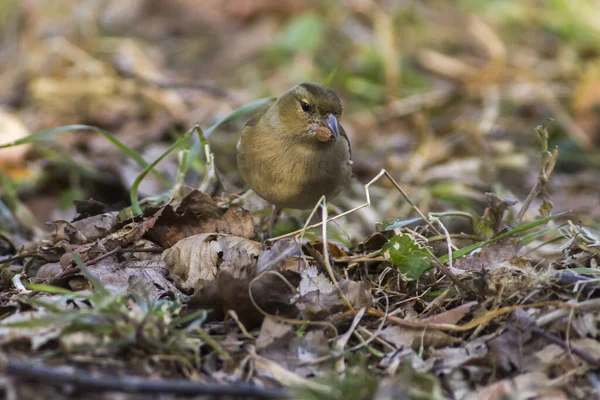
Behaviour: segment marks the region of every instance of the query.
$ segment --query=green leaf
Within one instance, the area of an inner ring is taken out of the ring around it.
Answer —
[[[395,236],[383,246],[382,250],[383,256],[394,265],[398,267],[400,271],[407,279],[412,280],[418,279],[430,267],[432,256],[429,249],[418,244],[412,237],[407,234],[402,233]]]
[[[519,226],[514,229],[499,235],[492,239],[476,243],[457,250],[452,253],[452,260],[456,259],[475,250],[483,247],[500,239],[520,233],[544,224],[563,215],[564,215],[568,212],[564,212],[556,214],[543,218],[539,219],[523,225]],[[449,261],[449,256],[446,254],[439,258],[439,261],[443,263]]]

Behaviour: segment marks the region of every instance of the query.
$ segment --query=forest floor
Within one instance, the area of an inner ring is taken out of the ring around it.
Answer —
[[[600,398],[600,267],[600,5],[597,0],[420,2],[218,0],[134,1],[0,1],[0,389],[6,398],[174,398],[204,395],[211,398],[383,399]],[[342,123],[352,144],[354,182],[336,198],[309,211],[284,210],[275,225],[272,240],[263,240],[271,207],[247,189],[236,168],[236,145],[243,123],[293,85],[307,80],[332,86],[344,101]]]

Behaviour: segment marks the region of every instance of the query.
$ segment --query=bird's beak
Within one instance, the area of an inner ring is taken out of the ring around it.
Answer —
[[[333,136],[333,140],[337,139],[339,135],[339,128],[337,118],[332,114],[330,114],[326,117],[321,119],[322,124],[328,129],[330,130]]]

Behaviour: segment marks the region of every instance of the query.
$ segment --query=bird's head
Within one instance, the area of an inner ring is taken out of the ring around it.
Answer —
[[[297,135],[320,142],[331,142],[337,140],[340,133],[338,122],[343,110],[341,99],[333,89],[317,83],[303,83],[293,87],[276,101],[279,122],[285,127],[282,134]]]

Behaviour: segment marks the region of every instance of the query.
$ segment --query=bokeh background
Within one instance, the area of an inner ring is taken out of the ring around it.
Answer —
[[[488,202],[485,193],[522,201],[538,178],[541,156],[536,127],[549,121],[550,144],[561,148],[549,191],[555,211],[572,210],[585,225],[597,228],[600,217],[600,155],[596,149],[600,140],[600,2],[596,0],[383,1],[211,0],[87,0],[0,0],[0,143],[35,132],[70,124],[89,124],[108,130],[151,162],[180,135],[196,123],[206,128],[238,107],[262,97],[277,96],[295,84],[305,81],[325,82],[338,91],[346,104],[342,122],[353,144],[357,182],[335,201],[340,210],[365,202],[362,185],[384,168],[397,178],[423,212],[457,210],[480,216]],[[94,132],[58,134],[32,146],[0,150],[0,166],[3,172],[3,214],[19,213],[18,202],[31,212],[30,224],[73,216],[72,200],[92,197],[118,208],[128,205],[128,190],[140,169],[104,138]],[[411,210],[388,182],[382,181],[373,188],[374,205],[342,228],[351,236],[372,231],[374,221],[411,215]],[[209,139],[229,195],[244,190],[235,165],[235,147],[244,118],[220,128]],[[159,194],[165,188],[148,176],[140,190],[143,195]],[[160,171],[173,178],[177,170],[176,155],[160,164]],[[537,216],[540,200],[535,201],[528,218]],[[202,174],[201,170],[188,183],[195,184]]]

